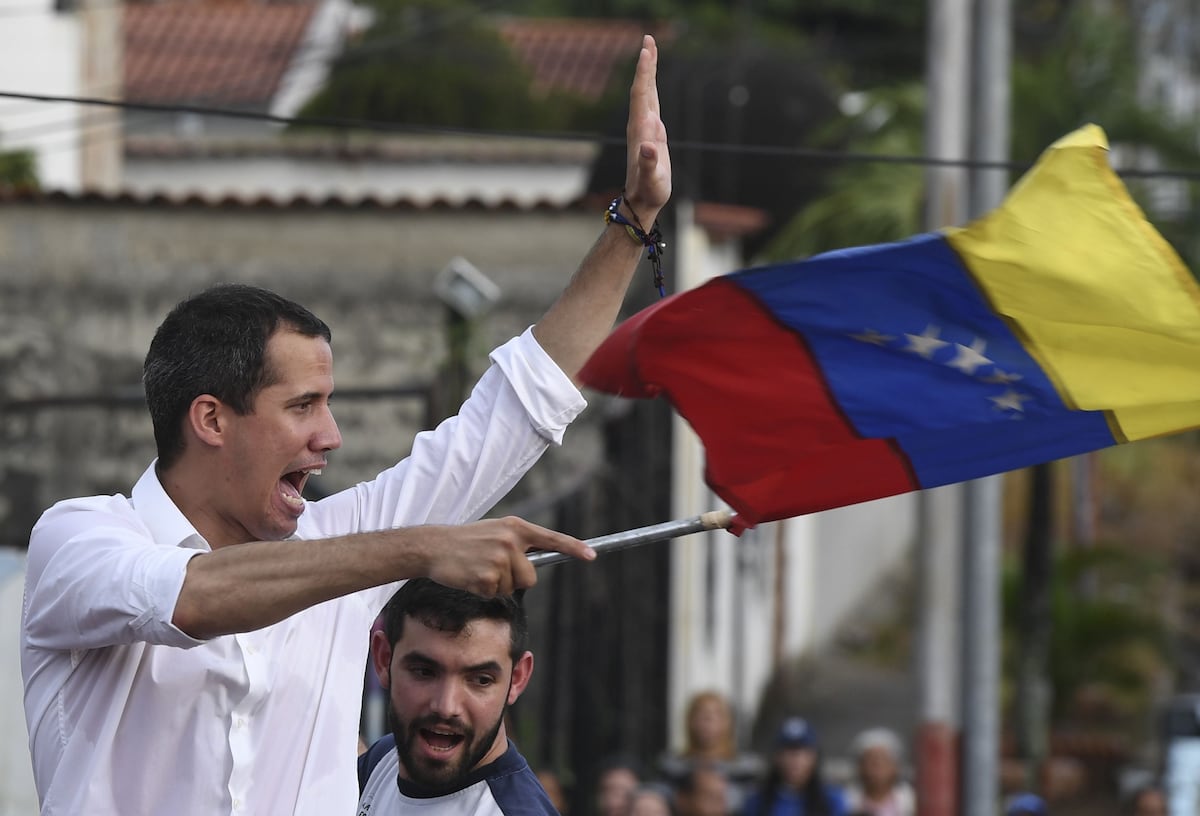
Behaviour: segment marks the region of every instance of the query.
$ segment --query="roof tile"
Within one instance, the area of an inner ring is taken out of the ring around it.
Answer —
[[[533,75],[534,92],[545,94],[553,91],[565,92],[591,100],[599,99],[607,88],[614,70],[631,62],[639,51],[643,35],[650,32],[662,45],[672,39],[671,29],[665,26],[647,26],[637,21],[616,20],[535,18],[512,18],[499,19],[498,27],[502,36]]]
[[[159,2],[135,2],[126,4],[124,22],[125,54],[125,98],[129,101],[149,103],[202,103],[264,109],[274,95],[316,7],[316,0],[291,0],[287,2],[262,2],[258,0],[163,0]]]

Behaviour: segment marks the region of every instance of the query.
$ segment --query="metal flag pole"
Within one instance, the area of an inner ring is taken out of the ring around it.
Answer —
[[[584,543],[599,554],[612,552],[647,543],[670,539],[697,532],[728,528],[734,515],[729,510],[713,510],[694,517],[661,523],[585,540]],[[541,551],[528,555],[530,562],[539,567],[575,560],[572,556],[554,551]]]

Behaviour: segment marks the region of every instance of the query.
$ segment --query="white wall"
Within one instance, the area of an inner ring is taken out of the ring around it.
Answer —
[[[819,602],[811,604],[808,642],[798,648],[826,646],[844,622],[897,566],[899,562],[912,556],[916,532],[916,495],[907,494],[828,511],[816,515],[816,529],[814,545],[813,593]]]
[[[81,84],[80,42],[81,32],[77,13],[54,13],[51,0],[0,0],[0,91],[69,96],[79,96]],[[80,184],[80,164],[77,126],[81,112],[78,106],[20,100],[0,99],[0,149],[33,149],[36,153],[40,181],[45,188],[78,191]]]

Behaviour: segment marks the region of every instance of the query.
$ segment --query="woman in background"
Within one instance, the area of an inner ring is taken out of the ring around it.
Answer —
[[[767,779],[759,792],[749,797],[742,811],[743,816],[846,816],[847,812],[842,792],[836,787],[825,784],[822,777],[821,758],[815,732],[807,721],[799,717],[790,717],[781,722]]]
[[[704,766],[718,770],[726,778],[729,801],[727,813],[740,813],[746,797],[763,776],[764,762],[758,755],[738,751],[733,708],[727,698],[718,692],[709,690],[697,693],[690,699],[685,716],[686,745],[682,753],[665,756],[660,763],[661,773],[676,789],[696,766]]]
[[[862,732],[852,744],[852,753],[856,759],[856,779],[847,789],[847,806],[850,813],[862,816],[912,816],[916,813],[915,796],[912,786],[901,776],[903,750],[901,742],[895,733],[885,728],[876,728]]]

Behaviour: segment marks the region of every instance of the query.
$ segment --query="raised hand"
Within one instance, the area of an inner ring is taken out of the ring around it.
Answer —
[[[645,34],[630,94],[629,118],[627,125],[627,169],[625,185],[625,201],[648,229],[670,197],[672,188],[670,159],[665,126],[662,121],[656,80],[658,59],[657,44],[652,36]]]

